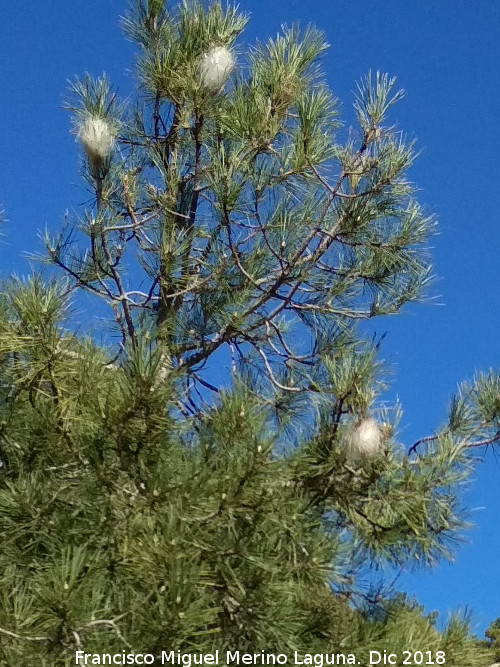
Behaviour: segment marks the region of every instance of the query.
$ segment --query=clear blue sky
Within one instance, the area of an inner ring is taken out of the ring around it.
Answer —
[[[380,326],[390,332],[384,343],[384,354],[397,371],[391,394],[401,399],[405,412],[403,437],[408,443],[429,432],[442,421],[449,396],[458,382],[499,363],[500,297],[500,165],[498,159],[500,128],[500,3],[483,0],[473,2],[402,0],[339,2],[335,0],[241,0],[241,8],[253,14],[244,41],[274,36],[284,22],[314,23],[323,29],[332,47],[324,60],[330,85],[342,101],[348,122],[354,122],[351,105],[354,82],[371,68],[395,74],[408,97],[395,109],[393,119],[425,149],[410,174],[421,190],[420,200],[440,219],[440,235],[433,239],[435,267],[441,279],[436,288],[444,306],[413,305],[405,314]],[[51,0],[47,2],[4,2],[1,12],[2,36],[0,43],[0,200],[7,213],[6,237],[0,241],[0,269],[4,276],[14,271],[24,275],[29,269],[22,252],[41,249],[36,233],[46,227],[58,229],[66,209],[75,207],[87,199],[77,172],[78,152],[67,115],[60,109],[68,79],[88,71],[96,75],[106,71],[126,97],[132,90],[132,79],[126,72],[132,65],[133,48],[121,35],[118,18],[126,8],[123,0]],[[478,633],[500,614],[500,466],[491,452],[477,469],[476,480],[467,493],[467,505],[478,510],[472,514],[475,525],[452,565],[442,565],[432,573],[404,574],[399,584],[416,595],[429,611],[436,609],[446,616],[449,611],[465,603],[473,609]]]

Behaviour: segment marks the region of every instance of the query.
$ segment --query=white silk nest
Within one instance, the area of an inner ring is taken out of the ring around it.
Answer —
[[[77,136],[81,143],[87,155],[88,160],[92,166],[98,166],[109,157],[113,149],[116,138],[115,130],[107,120],[103,118],[94,116],[89,116],[79,124]]]
[[[348,461],[352,463],[360,463],[374,460],[383,452],[383,439],[380,427],[376,420],[370,417],[363,419],[349,427],[345,435],[346,456]]]
[[[207,90],[213,93],[218,93],[226,83],[235,65],[235,60],[233,54],[227,47],[213,47],[206,52],[202,57],[200,65],[200,77],[201,85]]]

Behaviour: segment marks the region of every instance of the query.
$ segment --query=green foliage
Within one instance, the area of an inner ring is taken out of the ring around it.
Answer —
[[[447,665],[478,667],[491,663],[496,636],[484,647],[470,636],[467,618],[454,616],[442,633],[435,628],[435,618],[404,597],[371,588],[374,569],[385,565],[419,567],[450,556],[465,526],[459,494],[473,467],[472,449],[497,442],[500,424],[499,375],[493,371],[461,386],[443,427],[406,450],[396,431],[402,410],[378,404],[387,383],[378,340],[366,340],[359,322],[400,311],[404,304],[424,298],[432,273],[426,248],[435,223],[417,201],[406,173],[414,158],[414,145],[385,121],[388,110],[402,97],[387,74],[364,79],[355,102],[360,128],[343,137],[337,101],[324,82],[318,61],[327,47],[319,31],[294,27],[252,50],[219,92],[204,90],[199,63],[210,48],[221,47],[228,59],[248,19],[234,7],[186,1],[172,11],[156,0],[138,1],[124,21],[125,32],[140,48],[137,71],[141,87],[136,104],[120,105],[107,79],[87,77],[74,83],[70,107],[76,123],[98,119],[108,124],[88,127],[110,132],[117,148],[92,165],[88,145],[83,174],[96,196],[88,210],[55,235],[47,234],[45,262],[63,272],[64,280],[13,280],[3,286],[0,320],[0,663],[7,665],[70,665],[78,648],[90,653],[183,651],[353,652],[366,665],[371,651],[445,650]],[[372,460],[350,461],[346,444],[353,425],[375,419],[383,447]],[[102,331],[77,330],[72,308],[84,291],[110,308]],[[110,325],[119,335],[107,343]]]
[[[488,628],[485,633],[487,640],[481,643],[483,646],[493,651],[492,658],[497,663],[500,659],[500,618],[492,622]]]

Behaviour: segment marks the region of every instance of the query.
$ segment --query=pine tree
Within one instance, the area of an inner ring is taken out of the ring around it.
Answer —
[[[485,633],[486,639],[481,641],[480,644],[481,648],[486,648],[492,650],[492,659],[495,663],[495,667],[499,663],[500,659],[500,618],[498,618],[492,622],[488,628]]]
[[[432,274],[426,244],[435,222],[424,212],[406,175],[414,157],[414,145],[388,122],[388,111],[402,96],[388,75],[369,75],[359,84],[355,107],[360,128],[344,133],[336,101],[323,79],[318,61],[327,48],[322,34],[314,29],[284,28],[281,35],[244,53],[236,44],[248,19],[235,8],[190,1],[168,11],[159,0],[139,0],[124,21],[125,34],[139,46],[137,101],[121,104],[107,78],[76,80],[68,105],[83,152],[83,174],[93,198],[81,218],[46,240],[45,262],[63,275],[50,280],[12,280],[3,287],[0,321],[0,531],[0,659],[4,665],[71,665],[78,650],[94,654],[150,653],[158,659],[162,650],[201,653],[233,651],[274,654],[352,652],[367,665],[370,650],[397,652],[402,665],[403,651],[446,651],[446,665],[487,665],[493,661],[469,636],[467,621],[457,615],[442,633],[418,606],[374,583],[378,567],[431,565],[450,555],[465,526],[459,489],[471,472],[475,448],[498,442],[500,421],[500,375],[493,371],[461,386],[451,402],[447,422],[432,434],[407,447],[398,438],[399,407],[381,409],[379,399],[386,386],[379,340],[372,338],[365,321],[399,312],[406,303],[424,298]],[[104,305],[108,314],[104,331],[78,329],[71,307],[86,292]],[[111,322],[119,342],[106,335]]]

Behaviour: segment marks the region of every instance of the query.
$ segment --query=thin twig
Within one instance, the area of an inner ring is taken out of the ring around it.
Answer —
[[[35,642],[49,641],[49,638],[45,636],[35,636],[21,635],[5,629],[0,627],[0,633],[12,637],[16,639]]]

